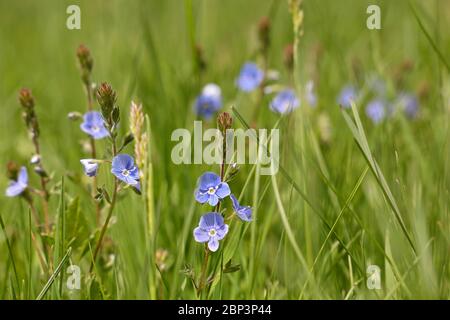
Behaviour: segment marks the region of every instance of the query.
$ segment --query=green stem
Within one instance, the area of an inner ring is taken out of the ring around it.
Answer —
[[[90,268],[90,272],[92,272],[94,266],[99,252],[108,226],[113,213],[117,197],[119,182],[117,178],[114,178],[114,188],[110,205],[107,217],[103,226],[101,230],[100,236],[94,251],[93,257]],[[113,137],[112,142],[112,148],[113,158],[117,153],[117,149],[115,140]]]

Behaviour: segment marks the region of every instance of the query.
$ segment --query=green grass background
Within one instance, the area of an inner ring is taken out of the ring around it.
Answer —
[[[319,104],[314,110],[304,106],[281,120],[281,163],[287,174],[274,177],[254,175],[253,165],[244,165],[231,186],[235,193],[242,191],[242,202],[255,207],[256,219],[248,228],[234,221],[227,239],[242,237],[237,250],[231,254],[233,263],[242,266],[238,272],[221,275],[220,280],[209,292],[208,298],[241,299],[421,299],[450,297],[449,140],[450,83],[448,71],[416,21],[407,1],[324,0],[318,1],[304,0],[304,35],[300,38],[297,72],[300,86],[316,75]],[[258,47],[257,24],[260,17],[270,15],[272,24],[269,67],[280,71],[280,83],[289,85],[289,77],[283,65],[283,47],[294,40],[287,1],[252,0],[76,1],[12,1],[0,0],[0,163],[4,168],[9,159],[26,165],[33,151],[22,119],[17,97],[20,87],[31,88],[37,101],[36,109],[41,127],[42,158],[53,177],[52,183],[59,191],[61,178],[65,176],[65,205],[79,197],[80,213],[87,222],[84,230],[79,229],[80,243],[96,228],[93,207],[86,190],[79,159],[85,157],[81,141],[85,138],[78,125],[67,120],[68,111],[85,111],[86,103],[74,52],[81,42],[90,48],[94,59],[94,82],[109,81],[117,92],[122,119],[121,133],[127,133],[129,104],[132,99],[140,100],[151,121],[151,150],[154,173],[154,202],[157,221],[156,247],[168,250],[167,270],[158,274],[148,261],[144,204],[136,194],[127,192],[120,198],[102,257],[115,256],[111,266],[97,269],[94,277],[88,273],[89,257],[81,254],[81,246],[74,246],[70,261],[81,267],[82,290],[69,291],[63,284],[67,276],[58,278],[44,298],[65,298],[146,299],[150,298],[149,277],[157,278],[157,297],[195,299],[195,291],[181,270],[190,265],[198,277],[204,248],[193,240],[192,231],[207,208],[195,203],[193,197],[197,178],[206,170],[218,171],[217,167],[202,165],[174,165],[171,161],[171,132],[177,128],[193,129],[192,103],[204,83],[215,82],[222,87],[225,111],[233,105],[248,122],[255,106],[261,108],[257,127],[273,128],[279,118],[268,109],[269,96],[256,106],[256,96],[239,94],[233,83],[242,64],[254,58]],[[352,66],[358,61],[364,75],[377,74],[386,81],[392,96],[394,71],[406,60],[412,60],[414,67],[405,77],[403,88],[413,92],[427,84],[429,95],[421,100],[419,118],[411,122],[401,114],[375,127],[364,115],[364,100],[357,106],[372,154],[377,161],[416,249],[412,250],[396,219],[380,184],[364,157],[336,103],[336,95],[345,84],[357,81]],[[13,257],[8,254],[5,232],[0,232],[0,299],[35,299],[49,278],[41,272],[29,240],[28,211],[25,202],[1,195],[0,213],[3,218]],[[413,1],[421,21],[445,59],[450,57],[450,1],[438,0],[424,3]],[[382,31],[366,29],[366,7],[373,2],[381,6]],[[192,39],[203,46],[207,67],[201,78],[196,75],[192,54]],[[366,267],[373,263],[381,268],[382,287],[379,291],[366,288]],[[81,30],[66,29],[66,6],[77,3],[81,9]],[[331,135],[327,144],[321,140],[320,120],[328,116]],[[61,208],[60,198],[57,192],[51,199],[52,220],[56,221]],[[104,167],[99,178],[108,188],[112,186],[112,177]],[[318,45],[322,48],[319,65],[313,62]],[[213,254],[212,263],[220,266],[222,253]],[[1,189],[7,187],[6,173],[0,179]],[[17,280],[14,275],[12,259],[17,267]],[[33,174],[31,182],[37,186],[38,178]],[[243,127],[236,118],[235,127]],[[99,142],[100,151],[107,143]]]

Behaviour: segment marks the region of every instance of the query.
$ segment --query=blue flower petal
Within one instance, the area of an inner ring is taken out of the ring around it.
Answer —
[[[224,221],[223,217],[219,214],[215,212],[211,212],[206,214],[201,217],[199,225],[202,229],[209,230],[212,228],[216,228],[215,229],[219,228],[224,225]]]
[[[215,188],[216,187],[221,183],[221,181],[220,177],[216,174],[212,172],[206,172],[200,177],[199,181],[199,185],[201,190],[206,190],[206,191],[211,187]]]
[[[208,203],[212,206],[216,206],[217,205],[219,201],[219,197],[215,194],[210,194],[212,195],[209,195]]]
[[[213,252],[217,251],[219,247],[219,242],[217,238],[218,237],[211,237],[208,243],[208,248]]]
[[[236,211],[238,210],[240,206],[238,201],[236,197],[235,198],[234,194],[231,194],[230,197],[232,201],[232,205],[234,210]]]
[[[237,86],[243,91],[248,92],[252,91],[259,87],[262,82],[264,78],[264,73],[256,64],[248,62],[244,64],[236,81]]]
[[[226,235],[228,232],[228,226],[226,223],[219,228],[216,229],[216,236],[218,240],[222,240]]]
[[[203,88],[202,92],[196,99],[194,105],[194,111],[197,116],[201,116],[207,119],[211,118],[215,112],[217,112],[222,106],[222,100],[220,87],[214,84],[208,84]]]
[[[288,113],[300,106],[300,100],[296,97],[295,92],[291,89],[287,89],[278,93],[275,97],[270,104],[270,109],[275,112],[282,114]]]
[[[10,197],[14,197],[20,195],[27,187],[27,185],[21,183],[16,181],[11,181],[7,189],[6,190],[6,196]]]
[[[7,197],[14,197],[19,195],[25,191],[25,190],[28,186],[28,177],[26,167],[22,166],[18,174],[17,181],[10,181],[5,193]]]
[[[132,157],[127,154],[120,154],[116,156],[115,156],[112,162],[112,167],[117,170],[125,170],[123,169],[131,170],[134,166],[134,161]]]
[[[239,218],[244,221],[249,222],[252,220],[252,208],[249,206],[241,206],[236,198],[232,193],[230,196],[230,197],[232,201],[233,208]]]
[[[115,156],[112,162],[112,166],[111,171],[116,177],[118,179],[130,185],[135,186],[139,183],[139,175],[138,168],[134,164],[134,159],[130,156],[126,154],[120,154]],[[125,175],[124,171],[128,171]]]
[[[196,227],[198,228],[195,228],[193,233],[196,241],[202,243],[209,241],[209,236],[208,231],[205,230],[200,227]]]
[[[230,190],[229,185],[225,182],[221,183],[220,183],[215,193],[221,200],[229,195],[230,195]]]
[[[248,222],[252,221],[252,208],[249,206],[243,206],[237,211],[236,212],[236,213],[241,220]]]
[[[18,175],[18,179],[17,181],[22,184],[27,186],[28,184],[28,176],[27,172],[26,167],[22,166],[20,170]]]
[[[93,163],[92,160],[94,159],[81,159],[80,161],[83,166],[83,168],[84,172],[87,176],[92,177],[97,175],[98,167],[98,163]]]
[[[202,192],[198,189],[196,189],[195,194],[195,198],[198,202],[203,204],[204,203],[208,201],[209,197],[210,196],[206,193]]]
[[[109,133],[105,127],[103,118],[101,114],[99,112],[95,111],[91,111],[86,113],[85,113],[83,117],[84,119],[83,123],[80,125],[81,130],[83,131],[95,139],[101,139],[109,135]]]
[[[343,107],[344,108],[350,108],[351,106],[351,101],[353,101],[357,99],[357,94],[356,90],[352,85],[351,87],[350,85],[343,88],[339,95],[338,100],[339,105]]]
[[[366,115],[372,120],[374,124],[378,124],[379,123],[385,118],[386,114],[386,109],[385,104],[383,101],[379,100],[373,100],[367,105],[366,110]]]

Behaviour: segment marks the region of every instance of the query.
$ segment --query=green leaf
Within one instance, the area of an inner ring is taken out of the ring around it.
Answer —
[[[66,247],[71,246],[75,250],[83,245],[89,236],[89,231],[87,221],[80,208],[80,202],[79,197],[76,197],[69,202],[66,213]]]
[[[242,268],[241,267],[239,264],[233,265],[235,264],[232,264],[231,258],[225,265],[223,269],[223,273],[233,273],[238,271]]]

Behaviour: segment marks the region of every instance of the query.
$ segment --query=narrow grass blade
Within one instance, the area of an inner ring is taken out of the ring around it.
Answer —
[[[54,281],[59,274],[62,268],[68,260],[70,257],[72,252],[72,248],[70,247],[69,247],[66,253],[49,279],[37,297],[36,300],[42,300],[42,299],[46,294],[51,287]]]
[[[0,225],[5,236],[8,252],[12,265],[17,287],[17,290],[20,290],[20,286],[19,279],[18,275],[15,261],[12,251],[11,245],[8,237],[3,219],[1,213],[0,216]]]
[[[354,120],[342,109],[342,114],[356,142],[371,170],[393,213],[412,249],[416,256],[416,250],[412,239],[401,216],[397,203],[377,163],[373,157],[369,147],[359,115],[355,104],[352,102],[351,106],[353,114]]]
[[[409,0],[409,5],[412,12],[422,32],[423,32],[431,46],[439,58],[446,68],[448,73],[449,71],[450,73],[450,66],[448,62],[446,60],[444,56],[434,41],[429,33],[426,29],[418,15],[418,14],[413,4]]]

